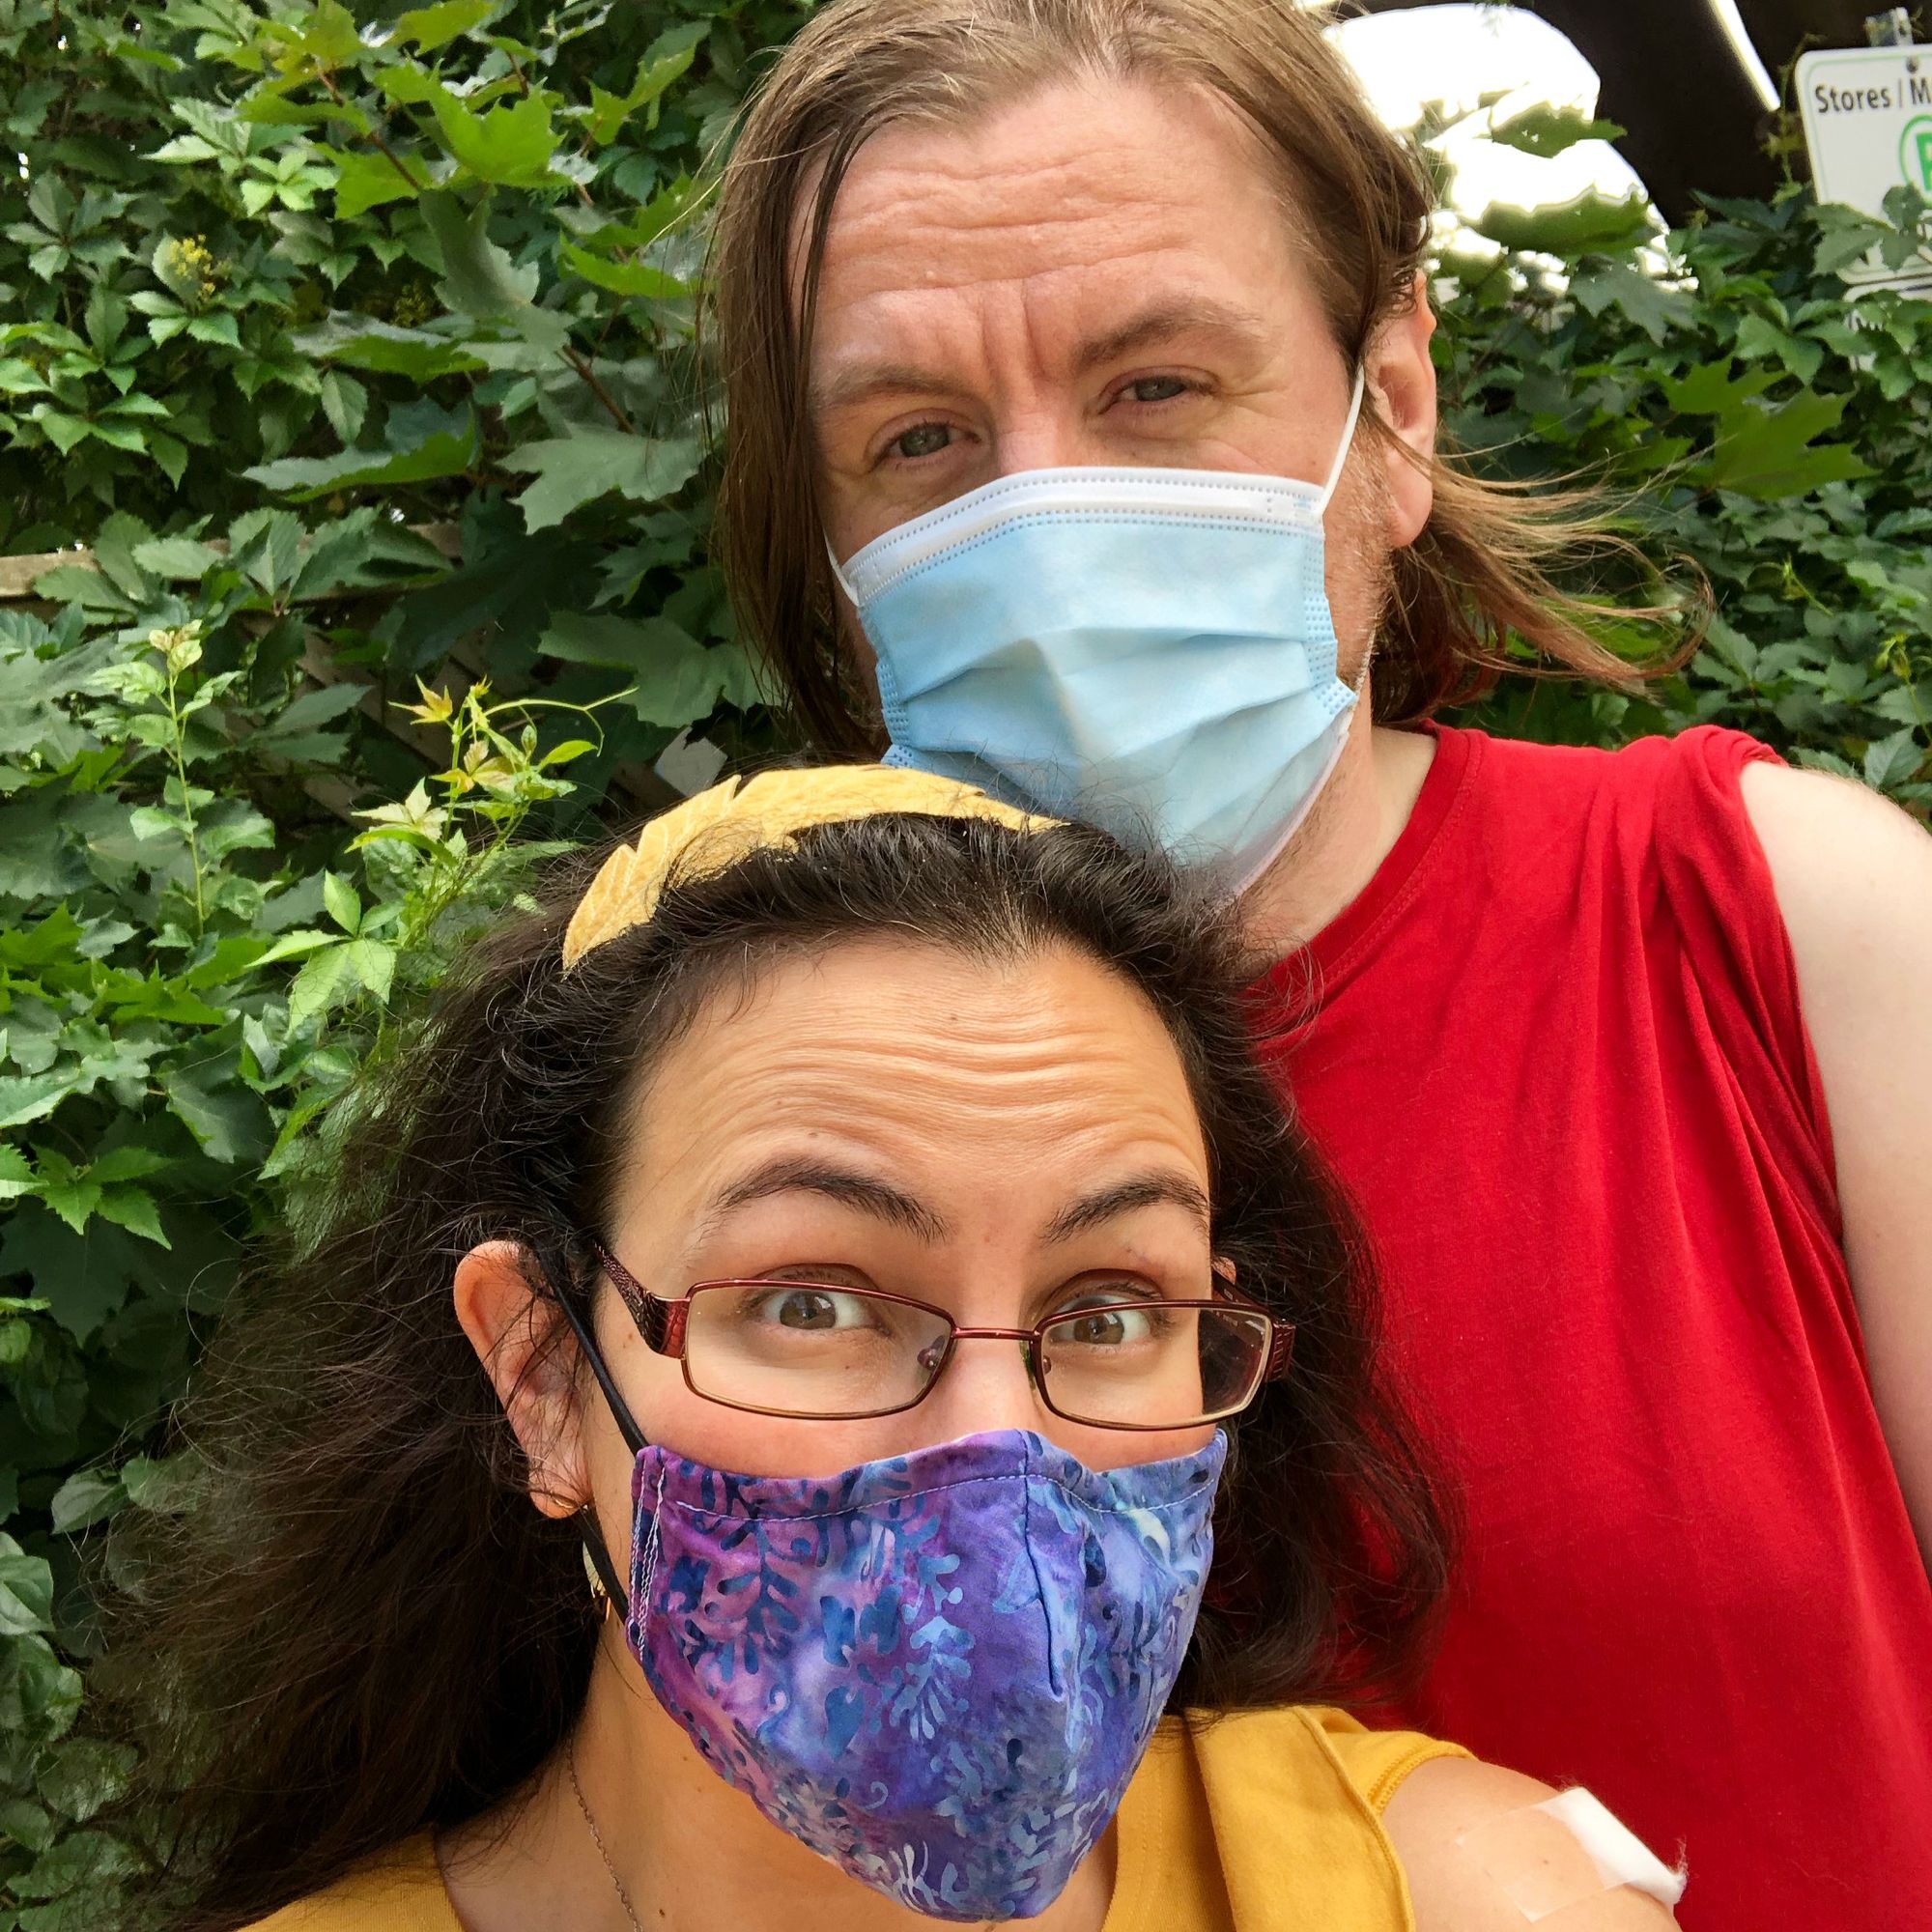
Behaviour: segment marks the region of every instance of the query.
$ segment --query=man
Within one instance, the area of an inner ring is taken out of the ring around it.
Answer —
[[[975,775],[1054,809],[1077,809],[1221,868],[1274,967],[1257,990],[1264,1040],[1311,1133],[1363,1210],[1384,1266],[1391,1364],[1444,1450],[1468,1516],[1466,1564],[1433,1674],[1400,1715],[1547,1779],[1586,1783],[1651,1843],[1687,1851],[1691,1928],[1932,1925],[1932,1006],[1915,988],[1932,950],[1932,840],[1883,800],[1708,730],[1610,754],[1520,746],[1421,725],[1520,634],[1573,670],[1609,670],[1582,610],[1550,589],[1551,528],[1436,457],[1423,185],[1305,14],[1270,0],[846,0],[820,13],[777,66],[736,149],[720,213],[717,296],[733,426],[723,535],[739,608],[827,745]]]

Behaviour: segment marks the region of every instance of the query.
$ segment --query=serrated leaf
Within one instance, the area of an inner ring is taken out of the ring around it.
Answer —
[[[500,0],[440,0],[437,4],[406,11],[397,17],[391,43],[413,43],[419,53],[428,53],[478,25],[499,10]]]
[[[531,534],[560,523],[573,509],[614,491],[633,501],[652,502],[674,493],[694,476],[703,457],[698,440],[658,440],[597,427],[578,431],[568,438],[534,440],[509,452],[503,459],[505,469],[535,474],[536,480],[515,499],[523,512],[526,528]]]
[[[503,185],[528,187],[541,185],[553,179],[552,160],[560,140],[553,122],[551,98],[538,91],[477,112],[446,88],[439,88],[429,102],[444,143],[457,161],[477,181]]]
[[[346,221],[388,203],[414,198],[423,191],[424,176],[412,171],[408,175],[387,156],[376,152],[349,149],[336,151],[331,157],[339,170],[335,189],[337,217]]]
[[[145,572],[163,581],[198,581],[210,566],[219,560],[219,553],[208,544],[187,537],[164,537],[135,545],[132,552],[135,560]]]
[[[147,1190],[130,1183],[107,1187],[102,1190],[95,1211],[102,1217],[164,1248],[173,1246],[160,1224],[156,1203]]]
[[[52,1575],[45,1560],[27,1554],[13,1536],[0,1531],[0,1636],[14,1637],[52,1631]]]
[[[357,938],[344,948],[348,966],[363,988],[379,1002],[386,1002],[392,983],[396,960],[396,949],[376,940]]]
[[[421,384],[446,375],[479,373],[488,365],[464,343],[446,334],[399,327],[380,320],[335,316],[324,327],[296,337],[294,346],[314,357],[378,373],[402,375]]]
[[[325,370],[320,380],[320,400],[330,426],[345,444],[352,444],[359,434],[366,417],[369,399],[367,389],[353,378],[335,370]]]
[[[104,1520],[113,1515],[128,1499],[117,1472],[89,1469],[71,1475],[55,1493],[49,1506],[52,1528],[58,1533],[71,1534]]]
[[[287,459],[247,469],[242,474],[269,489],[299,502],[348,489],[427,481],[463,474],[476,466],[481,454],[480,428],[473,412],[465,410],[460,429],[433,432],[413,447],[399,451],[344,450],[334,457]]]
[[[1925,751],[1918,741],[1917,727],[1908,725],[1873,743],[1866,748],[1862,768],[1863,781],[1877,789],[1884,790],[1905,782],[1915,777],[1925,761]]]
[[[10,1144],[0,1145],[0,1201],[12,1200],[34,1190],[35,1179],[31,1163],[22,1148]]]
[[[347,933],[354,934],[359,929],[362,917],[361,902],[353,886],[334,872],[325,871],[321,880],[324,903],[330,916]]]
[[[293,1034],[309,1020],[327,1011],[352,990],[346,944],[337,944],[309,954],[290,989],[288,1005],[288,1029]]]
[[[1622,262],[1612,262],[1580,272],[1571,280],[1571,294],[1591,315],[1600,315],[1612,303],[1658,344],[1662,344],[1671,327],[1694,327],[1698,314],[1694,300],[1687,291],[1664,286],[1657,277]]]
[[[587,248],[567,244],[559,248],[559,262],[588,281],[611,292],[631,297],[668,299],[689,296],[693,286],[664,270],[643,262],[622,261],[595,254]]]

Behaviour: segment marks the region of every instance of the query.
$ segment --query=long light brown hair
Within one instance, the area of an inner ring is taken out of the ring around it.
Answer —
[[[713,324],[730,425],[716,543],[742,623],[788,690],[798,721],[832,753],[872,756],[883,743],[869,685],[842,654],[821,517],[807,380],[815,296],[832,206],[854,154],[889,122],[959,123],[1048,82],[1092,75],[1203,88],[1233,104],[1278,164],[1279,186],[1312,242],[1306,253],[1333,339],[1352,368],[1381,327],[1416,300],[1433,196],[1413,147],[1382,126],[1313,12],[1284,0],[834,0],[785,48],[749,110],[724,177],[712,249]],[[1378,640],[1375,715],[1401,724],[1482,694],[1501,669],[1532,664],[1627,685],[1663,660],[1693,605],[1653,593],[1653,573],[1578,492],[1489,479],[1445,446],[1429,462],[1435,506],[1419,537],[1395,553]],[[1660,646],[1647,666],[1602,640],[1612,626],[1620,638]],[[1605,602],[1605,585],[1646,585],[1632,602]],[[1369,438],[1389,438],[1370,408],[1362,419]]]

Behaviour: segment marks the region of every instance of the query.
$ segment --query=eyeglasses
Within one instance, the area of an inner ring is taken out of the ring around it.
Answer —
[[[1027,1328],[960,1326],[947,1311],[895,1293],[793,1279],[718,1280],[693,1284],[681,1298],[663,1298],[645,1289],[600,1244],[594,1250],[649,1348],[680,1362],[685,1382],[696,1395],[737,1410],[794,1419],[865,1419],[913,1408],[931,1391],[962,1339],[1017,1342],[1032,1384],[1046,1409],[1066,1421],[1122,1430],[1169,1431],[1221,1420],[1245,1409],[1264,1383],[1285,1374],[1294,1328],[1251,1303],[1231,1297],[1178,1299],[1118,1296],[1061,1311]]]

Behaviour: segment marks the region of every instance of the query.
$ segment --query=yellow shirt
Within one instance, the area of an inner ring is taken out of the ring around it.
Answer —
[[[1195,1721],[1164,1720],[1117,1814],[1117,1884],[1101,1932],[1414,1932],[1403,1869],[1380,1825],[1380,1812],[1402,1777],[1432,1757],[1463,1754],[1459,1747],[1406,1732],[1370,1732],[1337,1710],[1295,1706]],[[462,1932],[426,1834],[371,1867],[260,1921],[250,1932]]]

